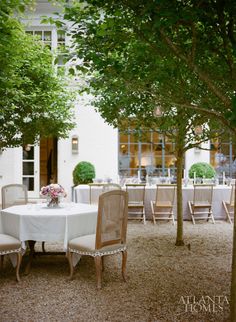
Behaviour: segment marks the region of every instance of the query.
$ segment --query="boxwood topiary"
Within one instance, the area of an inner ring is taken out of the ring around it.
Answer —
[[[201,162],[193,164],[189,170],[189,178],[194,178],[194,172],[196,173],[196,177],[199,178],[203,178],[210,179],[215,177],[216,173],[214,169],[210,164],[204,162]]]
[[[91,183],[93,178],[95,178],[95,169],[93,165],[89,162],[85,161],[80,161],[76,166],[73,171],[73,179],[74,185]]]

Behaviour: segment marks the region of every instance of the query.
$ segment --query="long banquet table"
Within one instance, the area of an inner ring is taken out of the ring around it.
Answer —
[[[213,187],[213,214],[215,219],[225,219],[226,217],[223,207],[222,202],[223,200],[228,201],[230,200],[231,187],[224,185],[218,185]],[[183,186],[183,216],[184,220],[191,220],[191,219],[188,207],[188,201],[193,199],[193,185],[186,186],[188,187]],[[145,211],[147,219],[151,219],[151,210],[150,201],[155,199],[156,190],[156,186],[150,186],[146,185],[145,202]],[[89,203],[89,185],[80,185],[75,188],[75,201],[81,203]],[[97,194],[97,198],[102,191],[101,187],[92,188],[96,190],[93,192]],[[177,201],[175,197],[175,201],[174,212],[176,216],[176,205]]]

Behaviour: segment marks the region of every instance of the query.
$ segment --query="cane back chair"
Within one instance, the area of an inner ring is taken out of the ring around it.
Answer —
[[[103,260],[104,256],[116,254],[122,252],[122,275],[124,280],[126,280],[126,261],[127,257],[126,242],[127,222],[128,212],[128,196],[127,192],[119,190],[113,190],[102,194],[99,198],[96,234],[88,235],[75,238],[69,241],[68,246],[68,257],[70,269],[70,278],[74,277],[73,276],[74,269],[72,261],[72,254],[76,253],[80,255],[85,255],[94,257],[96,269],[97,283],[97,288],[100,289],[102,281]]]

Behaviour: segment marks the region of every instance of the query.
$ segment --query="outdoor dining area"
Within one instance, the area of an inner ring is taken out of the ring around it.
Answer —
[[[19,184],[13,184],[2,187],[1,235],[0,243],[1,265],[2,267],[4,255],[17,253],[16,272],[16,279],[20,281],[19,273],[22,256],[29,246],[29,259],[25,271],[28,275],[35,253],[35,242],[42,242],[42,251],[46,256],[45,242],[62,242],[62,249],[68,258],[71,278],[73,274],[74,267],[78,262],[81,255],[89,255],[94,257],[97,271],[97,286],[101,289],[101,273],[104,263],[99,261],[106,255],[115,254],[120,251],[123,255],[122,273],[125,280],[126,250],[126,235],[128,219],[145,223],[149,221],[155,224],[160,221],[167,221],[175,225],[176,221],[176,206],[178,201],[176,195],[176,184],[159,184],[150,186],[143,183],[127,183],[122,187],[116,183],[92,183],[77,186],[74,191],[74,202],[64,202],[63,198],[66,194],[63,188],[57,184],[52,184],[41,189],[42,197],[46,196],[51,198],[42,199],[37,204],[29,203],[28,198],[28,192],[26,186]],[[199,220],[210,221],[215,224],[216,220],[223,220],[232,225],[233,216],[235,189],[235,183],[228,186],[215,186],[211,184],[194,184],[183,188],[183,219],[190,221],[194,224]]]
[[[229,303],[224,287],[230,283],[230,260],[232,233],[232,226],[226,216],[219,210],[215,213],[220,204],[219,200],[214,199],[214,195],[230,202],[230,194],[235,186],[212,187],[213,204],[211,210],[215,220],[215,225],[207,223],[209,213],[203,215],[203,220],[196,221],[194,226],[191,218],[188,200],[194,201],[194,189],[200,185],[185,188],[186,214],[185,222],[186,248],[173,247],[176,231],[175,225],[176,185],[165,184],[154,186],[147,186],[143,184],[128,184],[123,187],[110,183],[91,184],[78,186],[75,190],[77,202],[67,202],[63,200],[56,206],[48,206],[49,202],[44,199],[35,204],[29,202],[26,188],[21,185],[11,185],[3,188],[3,208],[1,212],[1,224],[3,232],[0,236],[1,246],[0,250],[1,258],[6,255],[2,261],[0,284],[6,302],[10,295],[9,285],[20,292],[16,297],[16,306],[12,309],[6,309],[3,317],[7,315],[13,321],[21,306],[21,316],[27,320],[33,312],[36,319],[60,319],[66,310],[70,312],[65,321],[74,320],[80,306],[80,320],[104,320],[115,314],[118,321],[130,319],[134,322],[140,315],[144,321],[148,321],[149,316],[164,314],[166,321],[170,321],[177,315],[180,321],[184,321],[199,317],[208,321],[220,321],[229,313]],[[193,303],[202,300],[203,293],[213,300],[216,293],[224,298],[224,304],[218,304],[217,312],[205,311],[199,306],[193,312]],[[191,290],[196,295],[194,299],[188,299],[188,306],[185,297]],[[33,295],[24,301],[20,301],[21,296],[25,297],[26,288]],[[76,294],[78,301],[72,307],[68,297],[73,298]],[[43,300],[43,308],[39,303],[45,289],[49,290]],[[14,269],[19,283],[14,282]],[[159,206],[164,208],[159,211],[152,211]],[[26,247],[34,241],[32,249]],[[27,309],[27,304],[32,307],[31,312]],[[206,271],[211,271],[210,279]],[[42,242],[46,248],[42,251]],[[196,282],[196,276],[202,280]],[[124,306],[124,311],[120,309],[120,305]],[[229,273],[220,274],[222,270]],[[60,301],[61,306],[55,309]],[[119,254],[123,256],[110,256]],[[128,296],[129,306],[126,300]],[[133,310],[135,304],[137,309]]]

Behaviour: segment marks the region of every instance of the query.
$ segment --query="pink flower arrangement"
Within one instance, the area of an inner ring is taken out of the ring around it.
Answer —
[[[66,197],[67,195],[63,187],[59,184],[49,184],[51,185],[44,186],[41,188],[40,195],[50,197],[48,198],[54,199],[58,199],[60,197]]]

